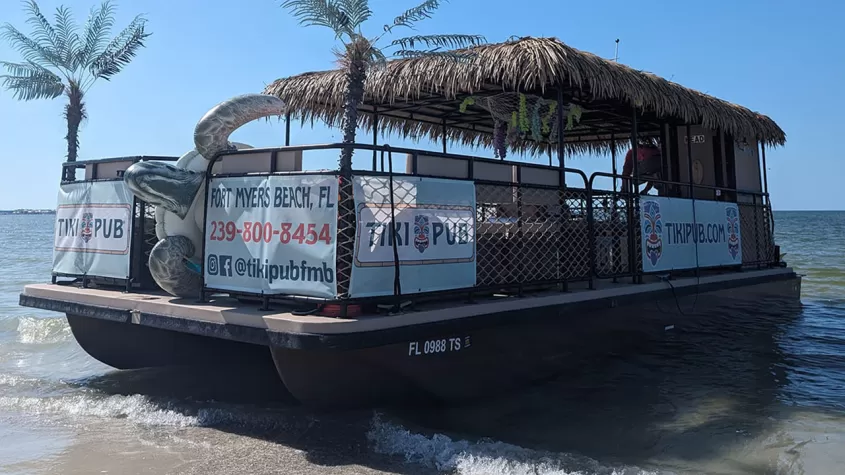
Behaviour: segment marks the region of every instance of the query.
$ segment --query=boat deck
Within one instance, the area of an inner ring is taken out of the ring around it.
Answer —
[[[568,292],[548,291],[526,294],[521,297],[506,295],[487,297],[471,303],[459,300],[420,303],[400,314],[371,314],[353,318],[341,318],[294,314],[296,307],[275,303],[270,310],[261,310],[259,305],[245,304],[227,296],[213,296],[209,302],[203,304],[161,293],[132,293],[56,284],[35,284],[26,286],[20,297],[21,305],[37,308],[210,336],[262,344],[269,343],[296,348],[318,343],[332,346],[345,336],[354,338],[357,344],[365,344],[368,339],[403,330],[461,322],[470,325],[473,320],[483,319],[483,325],[493,324],[500,319],[525,318],[526,314],[607,308],[637,301],[664,298],[666,294],[685,295],[748,285],[796,276],[790,267],[718,274],[672,280],[670,284],[653,276],[646,276],[642,284],[632,284],[628,278],[615,283],[610,280],[597,280],[594,289],[572,285]]]

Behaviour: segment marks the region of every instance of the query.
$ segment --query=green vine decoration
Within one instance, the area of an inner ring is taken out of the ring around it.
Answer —
[[[530,128],[532,133],[532,139],[537,142],[540,142],[542,139],[542,130],[540,114],[540,110],[543,104],[541,101],[536,101],[531,114],[531,124]]]
[[[467,113],[467,108],[473,105],[489,112],[494,120],[493,146],[496,158],[506,157],[508,147],[515,146],[520,142],[529,140],[538,143],[553,143],[558,140],[559,131],[570,130],[580,124],[583,112],[582,108],[574,104],[561,104],[553,100],[548,100],[540,96],[515,92],[509,92],[490,96],[467,96],[461,101],[459,109],[462,114]]]
[[[542,120],[542,128],[543,134],[549,135],[550,131],[550,120],[553,116],[557,108],[557,101],[551,101],[549,104],[549,110]]]
[[[567,116],[567,124],[566,129],[570,130],[574,127],[573,120],[580,123],[581,116],[583,111],[578,105],[573,104],[569,109]]]
[[[462,102],[459,109],[461,113],[466,113],[467,107],[476,103],[475,97],[473,96],[467,96]]]
[[[530,129],[530,125],[528,117],[527,103],[526,96],[520,92],[519,99],[519,127],[522,133],[527,133]]]

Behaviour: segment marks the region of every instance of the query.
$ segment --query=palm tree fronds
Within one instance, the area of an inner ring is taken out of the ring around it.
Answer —
[[[63,66],[60,56],[56,50],[49,45],[40,43],[28,37],[9,24],[5,24],[0,34],[0,38],[7,40],[13,48],[19,52],[25,61],[40,64],[44,66],[51,65],[58,68],[62,68]]]
[[[478,35],[446,34],[448,35],[420,35],[403,38],[395,40],[391,43],[391,46],[399,46],[404,50],[415,48],[417,44],[422,44],[429,48],[436,47],[442,47],[455,49],[482,44],[486,42],[485,37]]]
[[[58,35],[53,27],[47,19],[41,12],[35,0],[29,0],[24,8],[28,15],[27,23],[33,26],[33,36],[35,41],[42,45],[48,45],[55,50],[59,50],[60,40]]]
[[[31,62],[21,63],[0,62],[0,64],[11,74],[0,76],[3,80],[3,86],[12,91],[15,97],[20,100],[45,99],[52,99],[61,95],[65,89],[60,77],[40,65]]]
[[[299,20],[300,24],[307,26],[321,26],[326,27],[334,31],[337,37],[341,37],[344,33],[350,36],[354,36],[354,28],[350,24],[350,17],[342,11],[340,7],[331,0],[287,0],[280,6],[290,9],[293,16]]]
[[[372,48],[372,55],[370,61],[370,66],[379,70],[382,70],[387,67],[388,62],[387,58],[382,51],[378,48]]]
[[[409,28],[413,28],[413,24],[427,18],[431,18],[431,14],[440,6],[440,0],[425,0],[423,3],[406,11],[395,18],[393,24],[384,26],[384,31],[390,31],[396,27],[404,26]]]
[[[358,27],[371,17],[372,13],[368,4],[368,0],[338,0],[337,7],[348,19],[349,26],[353,29]]]
[[[107,80],[121,71],[123,67],[129,63],[135,56],[138,50],[144,46],[144,40],[151,35],[145,32],[145,26],[146,20],[138,15],[120,34],[111,41],[104,51],[91,62],[89,67],[95,78],[102,78]]]
[[[61,58],[64,65],[71,70],[75,69],[73,64],[75,59],[76,51],[78,50],[80,41],[76,29],[76,25],[71,12],[66,6],[59,6],[55,14],[55,29],[58,40],[57,48],[57,52]]]
[[[76,66],[82,66],[87,64],[98,52],[103,50],[108,45],[107,40],[114,22],[114,9],[109,1],[106,1],[97,9],[92,8],[84,30],[84,36],[81,47],[78,51],[76,61]]]
[[[0,27],[0,39],[7,40],[12,48],[17,50],[24,60],[18,63],[0,61],[0,65],[10,74],[0,76],[0,85],[11,91],[18,100],[53,99],[64,93],[68,99],[64,114],[68,127],[67,140],[69,161],[75,161],[78,154],[80,125],[87,117],[83,100],[86,90],[99,78],[110,79],[132,60],[150,34],[145,32],[145,20],[139,15],[112,40],[108,41],[114,21],[114,9],[109,0],[104,0],[99,8],[91,8],[81,36],[71,10],[63,5],[57,8],[55,14],[55,22],[51,23],[41,12],[35,0],[25,0],[25,11],[28,15],[27,23],[32,25],[34,32],[30,38],[8,23]],[[363,15],[361,11],[353,9],[354,14]]]

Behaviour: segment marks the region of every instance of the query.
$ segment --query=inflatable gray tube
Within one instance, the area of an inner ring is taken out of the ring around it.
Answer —
[[[213,108],[198,122],[194,132],[194,141],[196,149],[206,160],[210,160],[217,154],[229,150],[235,150],[234,146],[229,143],[228,139],[232,132],[243,125],[257,119],[277,115],[282,115],[286,109],[285,104],[279,97],[262,94],[247,94],[232,98],[219,104]]]
[[[159,206],[175,214],[184,220],[196,194],[204,182],[204,174],[183,169],[164,162],[138,162],[129,167],[124,173],[124,180],[131,191],[136,197],[146,202]]]
[[[187,267],[185,261],[186,257],[194,255],[197,251],[190,239],[183,236],[169,236],[157,242],[151,251],[148,263],[151,274],[161,288],[170,294],[179,297],[194,297],[198,296],[201,284],[201,276]]]
[[[195,146],[200,155],[208,161],[220,153],[237,149],[228,140],[230,134],[243,125],[259,118],[283,115],[286,109],[285,103],[277,97],[263,94],[245,94],[222,102],[205,114],[195,127],[194,136]],[[128,168],[124,174],[124,181],[135,196],[150,204],[161,207],[184,220],[198,191],[204,182],[205,174],[175,167],[167,163],[155,162],[139,162]],[[149,266],[152,276],[158,285],[169,294],[180,297],[193,297],[199,294],[201,283],[200,276],[186,265],[189,260],[197,261],[199,257],[190,240],[183,236],[169,236],[156,243],[149,257]]]

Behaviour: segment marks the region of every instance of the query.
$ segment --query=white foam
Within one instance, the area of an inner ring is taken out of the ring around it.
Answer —
[[[0,386],[16,387],[20,385],[33,385],[41,382],[37,379],[27,378],[21,376],[9,374],[0,374]]]
[[[269,414],[264,411],[253,413],[240,407],[214,406],[199,407],[190,405],[180,406],[175,401],[156,403],[146,396],[138,394],[105,396],[88,390],[52,397],[22,397],[0,396],[0,409],[8,409],[38,416],[79,417],[77,416],[117,419],[124,419],[141,425],[179,427],[193,427],[238,426],[267,431],[284,430],[290,423],[289,419],[282,414]],[[17,384],[24,380],[9,376],[8,381]],[[0,374],[0,385],[5,377]]]
[[[17,410],[36,415],[55,415],[88,416],[108,418],[124,418],[139,424],[183,427],[199,425],[196,417],[153,404],[149,399],[141,395],[97,397],[84,394],[76,394],[64,396],[44,398],[32,397],[0,397],[0,408]]]
[[[607,467],[592,459],[573,455],[537,451],[502,442],[487,440],[472,442],[465,440],[453,440],[444,434],[435,434],[429,437],[421,434],[414,434],[399,425],[382,421],[380,415],[376,414],[367,435],[376,452],[387,455],[403,456],[407,462],[418,464],[445,472],[451,472],[460,475],[581,475],[617,475],[650,474],[656,472],[647,472],[634,467]]]
[[[19,317],[17,329],[18,335],[18,342],[26,344],[51,344],[69,340],[72,334],[70,328],[65,320],[60,318],[49,318]]]

